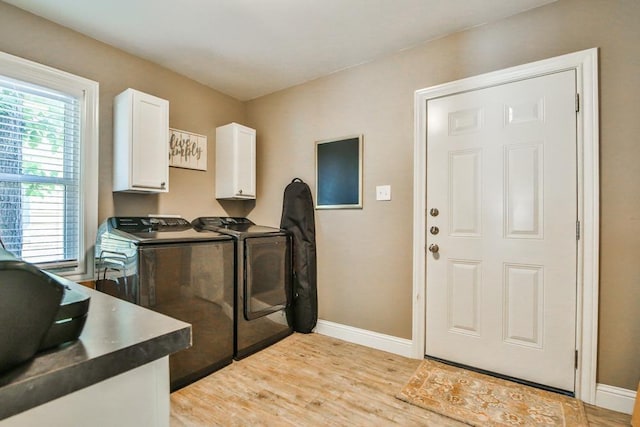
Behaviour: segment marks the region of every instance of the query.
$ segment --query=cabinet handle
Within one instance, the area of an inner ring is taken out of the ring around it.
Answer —
[[[243,194],[243,190],[241,188],[238,192],[238,194],[242,195]]]
[[[164,189],[165,187],[165,185],[160,186],[162,187],[157,186],[141,185],[133,185],[131,188],[135,190],[136,189],[148,189],[155,190]]]
[[[163,182],[161,184],[161,188],[165,188],[166,184],[167,183]]]

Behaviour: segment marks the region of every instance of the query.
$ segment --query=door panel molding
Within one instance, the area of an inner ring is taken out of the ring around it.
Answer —
[[[582,104],[577,115],[578,173],[578,219],[582,225],[581,238],[578,244],[578,285],[576,331],[579,359],[576,374],[575,396],[588,403],[595,404],[596,386],[598,310],[599,238],[599,156],[597,48],[586,50],[472,77],[415,91],[414,118],[414,189],[413,302],[412,353],[415,358],[423,358],[425,353],[426,285],[426,228],[427,100],[536,77],[566,70],[576,70],[576,88]],[[468,119],[458,122],[459,130],[481,123],[480,119]],[[521,120],[523,115],[522,110],[513,116]]]

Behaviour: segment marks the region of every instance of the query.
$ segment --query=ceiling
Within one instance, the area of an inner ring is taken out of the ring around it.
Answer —
[[[550,0],[143,0],[81,1],[77,0],[2,0],[8,3],[175,71],[240,100],[249,100],[397,52],[451,33],[506,17],[555,1]]]

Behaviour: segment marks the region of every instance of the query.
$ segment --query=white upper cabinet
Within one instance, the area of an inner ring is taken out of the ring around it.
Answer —
[[[169,127],[169,101],[132,89],[127,89],[114,98],[114,166],[113,191],[119,191],[145,193],[160,193],[169,191],[168,139]]]
[[[216,128],[216,199],[256,199],[256,130],[234,123]]]

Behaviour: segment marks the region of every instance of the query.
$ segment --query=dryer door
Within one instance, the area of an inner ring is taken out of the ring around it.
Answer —
[[[252,320],[286,308],[289,304],[291,299],[291,262],[290,239],[285,235],[263,237],[249,237],[244,239],[244,296],[243,313],[246,320]]]

